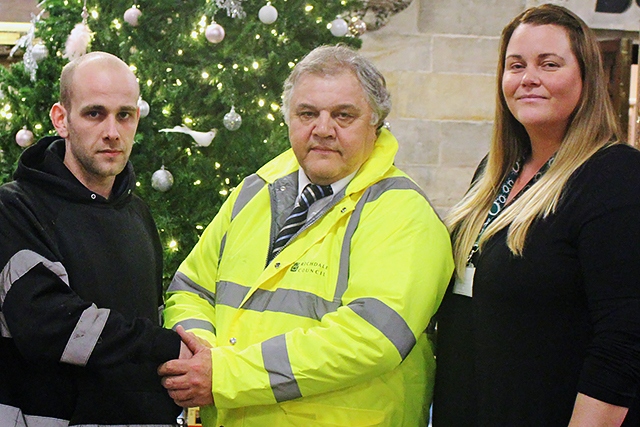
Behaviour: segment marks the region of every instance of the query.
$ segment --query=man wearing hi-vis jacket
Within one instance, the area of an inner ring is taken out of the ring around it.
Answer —
[[[204,427],[266,426],[426,426],[436,360],[424,329],[438,307],[453,270],[448,233],[419,187],[393,164],[398,142],[382,125],[391,107],[384,78],[368,60],[345,46],[326,46],[315,49],[298,64],[284,85],[283,110],[292,147],[243,181],[226,202],[176,274],[166,297],[165,326],[178,330],[194,353],[193,359],[168,361],[158,369],[164,384],[177,404],[186,407],[199,406]]]

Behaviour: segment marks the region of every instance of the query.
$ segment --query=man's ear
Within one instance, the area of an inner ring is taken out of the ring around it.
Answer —
[[[67,138],[69,134],[68,128],[67,113],[66,109],[58,102],[51,107],[50,113],[50,117],[53,125],[57,132],[59,136],[63,138]]]

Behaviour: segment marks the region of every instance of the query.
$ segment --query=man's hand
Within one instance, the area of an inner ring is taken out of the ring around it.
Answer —
[[[192,351],[189,348],[184,342],[181,342],[180,349],[179,359],[190,359],[193,355]]]
[[[182,359],[183,352],[181,348],[181,359],[168,361],[159,367],[158,374],[162,377],[162,384],[168,391],[170,396],[178,406],[187,407],[205,406],[213,404],[212,385],[212,369],[211,350],[194,335],[185,331],[183,327],[179,326],[176,328],[188,350],[193,353],[193,357],[186,359]]]

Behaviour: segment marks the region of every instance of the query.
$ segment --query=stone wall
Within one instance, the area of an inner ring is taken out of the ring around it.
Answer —
[[[365,34],[361,51],[379,67],[385,76],[392,95],[393,107],[388,120],[392,131],[401,143],[396,164],[415,179],[425,190],[436,210],[443,215],[464,195],[476,165],[487,152],[491,136],[495,99],[495,71],[498,54],[499,35],[503,27],[515,16],[526,8],[526,0],[414,0],[409,7],[393,17],[385,27]]]

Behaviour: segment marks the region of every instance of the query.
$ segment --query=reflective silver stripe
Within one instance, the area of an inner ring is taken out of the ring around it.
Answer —
[[[24,249],[14,254],[4,267],[0,275],[0,310],[4,303],[5,297],[14,283],[36,266],[40,264],[47,268],[60,278],[63,282],[69,285],[69,281],[67,273],[63,265],[58,262],[52,262],[33,251]],[[0,336],[7,338],[12,338],[4,317],[0,311]]]
[[[6,338],[12,338],[11,334],[8,327],[6,323],[6,320],[2,312],[0,312],[0,336]]]
[[[99,309],[94,303],[92,306],[86,309],[82,314],[69,340],[61,357],[61,362],[81,366],[85,366],[95,347],[109,316],[110,309]]]
[[[238,214],[249,202],[264,186],[267,183],[255,173],[247,177],[246,177],[232,209],[231,218],[231,222]],[[218,258],[221,261],[226,242],[226,232],[221,240]]]
[[[218,266],[220,265],[220,261],[221,261],[224,250],[226,244],[226,240],[227,236],[226,231],[221,240],[220,245],[218,257]]]
[[[334,297],[334,301],[341,301],[342,297],[346,291],[348,284],[351,246],[351,242],[354,234],[358,226],[365,203],[367,203],[371,187],[369,187],[361,199],[357,202],[356,206],[349,219],[345,232],[342,243],[336,287]]]
[[[427,202],[430,202],[423,190],[416,184],[408,178],[400,176],[402,177],[392,177],[384,179],[369,187],[370,194],[368,200],[369,201],[375,201],[388,190],[414,190],[424,197]]]
[[[232,221],[237,215],[249,202],[264,186],[267,183],[260,177],[254,173],[246,178],[241,188],[233,207],[231,217]]]
[[[225,281],[217,282],[216,289],[217,287],[217,304],[228,306],[235,308],[239,308],[243,300],[250,290],[250,287],[244,286],[234,283]]]
[[[216,294],[197,284],[183,273],[178,270],[174,276],[168,288],[167,292],[183,291],[193,293],[206,300],[210,305],[215,306],[216,302]]]
[[[21,409],[6,405],[0,404],[0,426],[5,427],[66,427],[69,425],[69,421],[56,418],[39,416],[25,415],[22,413]]]
[[[348,306],[356,313],[380,331],[392,342],[399,352],[402,359],[404,360],[414,346],[416,342],[415,336],[403,318],[394,310],[379,300],[371,298],[363,298],[352,301]]]
[[[201,329],[209,331],[216,334],[216,330],[214,326],[209,322],[205,320],[199,319],[186,319],[176,323],[171,329],[175,330],[177,326],[183,326],[184,330],[197,329]]]
[[[12,256],[0,273],[0,308],[4,302],[6,294],[14,283],[40,263],[55,274],[65,283],[69,285],[68,275],[63,265],[59,262],[52,262],[33,251],[29,250],[21,250]]]
[[[320,297],[309,292],[287,289],[278,289],[274,291],[270,291],[259,289],[252,294],[250,298],[242,307],[243,309],[261,312],[266,311],[285,313],[296,315],[317,320],[321,320],[324,315],[330,312],[336,311],[340,304],[339,302],[328,301]],[[235,308],[239,308],[242,301],[251,288],[230,282],[219,282],[217,286],[218,288],[218,304],[228,306]]]
[[[26,415],[24,416],[26,423],[26,427],[66,427],[69,425],[69,421],[58,419],[48,417],[34,416]]]
[[[361,198],[357,203],[355,208],[350,217],[345,233],[342,244],[338,276],[334,301],[340,301],[347,289],[349,276],[349,269],[351,246],[351,241],[359,223],[362,212],[366,203],[375,201],[388,190],[414,190],[424,197],[427,202],[430,203],[422,189],[407,177],[391,177],[380,181],[367,188]]]
[[[281,402],[302,397],[298,384],[293,374],[287,350],[285,335],[280,335],[263,342],[261,346],[264,365],[265,370],[268,372],[271,387],[277,402]]]

